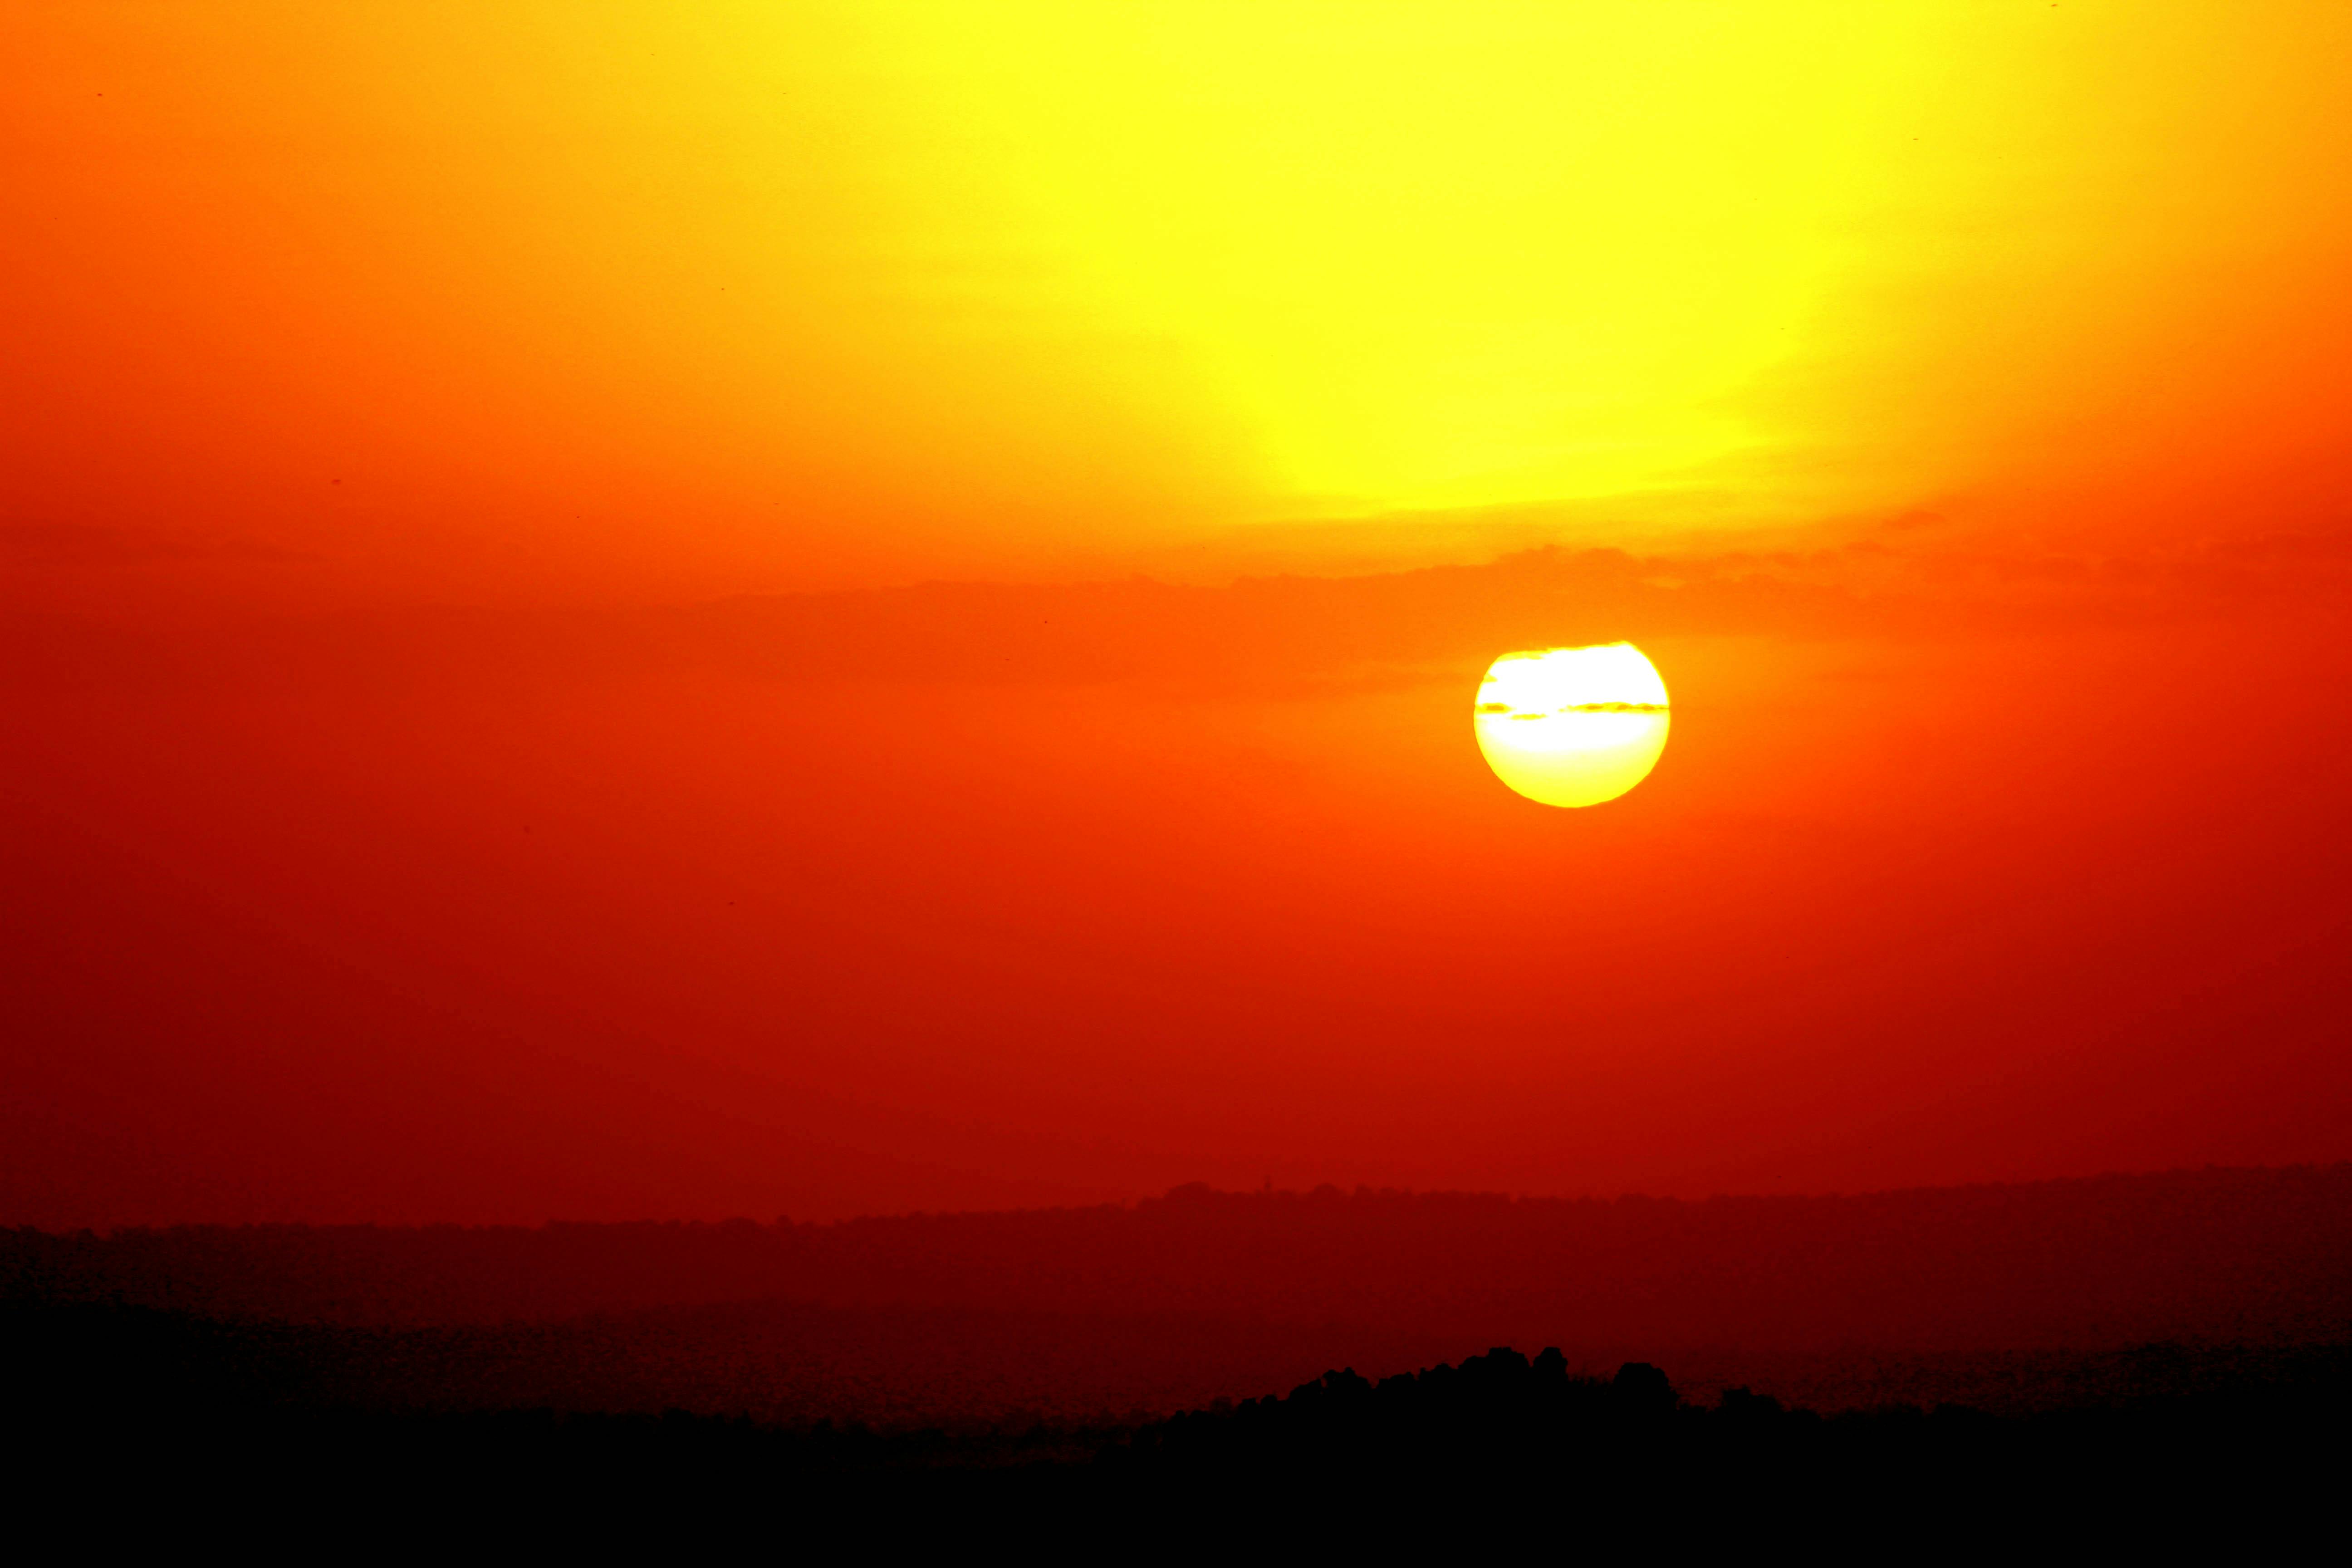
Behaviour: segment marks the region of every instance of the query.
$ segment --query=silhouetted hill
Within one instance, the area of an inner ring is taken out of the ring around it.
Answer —
[[[2244,1359],[2209,1386],[2020,1417],[1944,1405],[1824,1415],[1735,1387],[1706,1402],[1682,1397],[1660,1367],[1627,1363],[1607,1378],[1576,1374],[1557,1348],[1530,1358],[1507,1347],[1379,1379],[1331,1370],[1290,1390],[1144,1422],[885,1433],[824,1421],[793,1429],[738,1417],[498,1409],[476,1412],[366,1411],[338,1405],[296,1365],[303,1345],[362,1331],[229,1325],[135,1307],[22,1305],[0,1310],[9,1381],[0,1435],[22,1458],[10,1478],[51,1517],[92,1518],[131,1498],[179,1540],[194,1525],[340,1542],[484,1533],[536,1543],[637,1532],[671,1550],[711,1539],[871,1547],[890,1542],[1077,1541],[1134,1555],[1165,1544],[1435,1536],[1455,1546],[1524,1536],[1538,1526],[1614,1547],[1782,1538],[1822,1544],[2048,1542],[2053,1530],[2113,1545],[2123,1535],[2214,1531],[2241,1549],[2284,1540],[2324,1516],[2352,1437],[2341,1416],[2352,1386],[2352,1347],[2309,1348]]]
[[[1808,1470],[1852,1488],[1931,1462],[1940,1471],[1972,1459],[2039,1460],[2063,1456],[2078,1468],[2108,1470],[2165,1459],[2169,1470],[2192,1448],[2211,1464],[2231,1447],[2304,1471],[2352,1444],[2340,1415],[2352,1388],[2352,1347],[2334,1346],[2281,1353],[2193,1392],[2149,1393],[2109,1404],[2005,1418],[1961,1405],[1890,1406],[1829,1418],[1739,1386],[1722,1391],[1711,1406],[1681,1398],[1664,1371],[1650,1363],[1624,1363],[1612,1377],[1577,1376],[1556,1347],[1531,1359],[1510,1347],[1374,1381],[1344,1368],[1276,1395],[1185,1413],[1143,1426],[1105,1453],[1116,1464],[1204,1477],[1242,1473],[1437,1475],[1462,1470],[1492,1477],[1566,1469],[1586,1474],[1710,1460],[1737,1462],[1751,1489],[1764,1468],[1783,1483]]]
[[[0,1294],[18,1304],[122,1303],[255,1327],[305,1328],[309,1373],[357,1405],[735,1411],[788,1423],[829,1414],[894,1424],[1126,1415],[1290,1384],[1337,1363],[1379,1374],[1464,1356],[1497,1341],[1559,1344],[1579,1367],[1670,1359],[1698,1391],[1746,1383],[1825,1407],[1952,1398],[2012,1410],[2079,1403],[2143,1376],[2122,1352],[2158,1342],[2237,1348],[2330,1342],[2352,1331],[2352,1165],[2316,1169],[2219,1170],[1826,1198],[1550,1200],[1464,1194],[1176,1192],[1127,1207],[882,1218],[828,1225],[555,1225],[539,1228],[188,1227],[96,1234],[0,1233]]]
[[[551,1225],[541,1228],[194,1226],[89,1234],[0,1233],[0,1294],[14,1300],[117,1300],[234,1318],[378,1325],[486,1323],[783,1297],[830,1305],[1158,1314],[1190,1312],[1317,1322],[1339,1319],[1431,1332],[1486,1324],[1542,1327],[1542,1340],[1810,1349],[1855,1343],[1930,1350],[2112,1343],[2170,1337],[2312,1337],[2352,1321],[2352,1165],[2275,1170],[2212,1170],[1832,1197],[1571,1200],[1389,1192],[1223,1193],[1190,1186],[1130,1206],[877,1218],[819,1226],[726,1224]]]

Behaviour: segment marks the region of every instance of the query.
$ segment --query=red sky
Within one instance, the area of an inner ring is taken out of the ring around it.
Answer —
[[[1130,1196],[1191,1180],[1592,1192],[1824,1191],[2196,1164],[2352,1159],[2347,1026],[2347,364],[2345,19],[2334,7],[1959,7],[1865,28],[1836,7],[1659,11],[1390,13],[1137,8],[1132,29],[1036,6],[878,26],[829,6],[735,12],[487,7],[25,6],[2,24],[0,614],[5,614],[0,1221],[408,1220],[852,1213]],[[1652,656],[1675,707],[1657,773],[1609,805],[1560,812],[1504,790],[1472,740],[1471,695],[1501,652],[1622,638]]]

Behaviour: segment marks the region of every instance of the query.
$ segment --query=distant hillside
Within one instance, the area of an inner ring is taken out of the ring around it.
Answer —
[[[2168,1339],[2277,1342],[2330,1340],[2352,1326],[2352,1164],[2320,1168],[2200,1171],[1834,1197],[1573,1200],[1391,1192],[1220,1193],[1191,1186],[1130,1206],[877,1218],[819,1226],[727,1224],[553,1225],[540,1228],[191,1227],[67,1235],[0,1231],[0,1294],[16,1301],[116,1301],[235,1320],[371,1326],[488,1324],[782,1299],[817,1306],[1343,1324],[1391,1335],[1588,1347],[1809,1353],[1855,1346],[1916,1352],[2106,1348]]]

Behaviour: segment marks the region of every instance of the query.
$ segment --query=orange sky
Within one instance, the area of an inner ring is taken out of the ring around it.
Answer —
[[[1195,1178],[1597,1191],[1807,1190],[2352,1154],[2345,1038],[2347,416],[2352,409],[2352,16],[2337,5],[17,5],[0,19],[0,621],[8,910],[0,1222],[834,1213],[1127,1195]],[[1674,735],[1654,775],[1610,806],[1555,812],[1509,795],[1480,762],[1469,712],[1480,671],[1515,647],[1634,639],[1674,693]]]

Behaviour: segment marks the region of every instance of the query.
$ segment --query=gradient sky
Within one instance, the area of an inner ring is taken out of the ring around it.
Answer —
[[[0,1222],[824,1214],[1123,1196],[1192,1179],[1594,1191],[1813,1190],[2352,1154],[2345,829],[2352,293],[2352,13],[2334,5],[832,5],[83,4],[13,5],[0,23],[0,558],[9,921]],[[1507,650],[1624,638],[1646,649],[1674,693],[1675,735],[1654,776],[1613,805],[1562,814],[1510,796],[1480,763],[1469,720],[1478,674]]]

